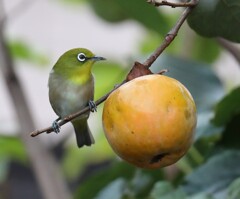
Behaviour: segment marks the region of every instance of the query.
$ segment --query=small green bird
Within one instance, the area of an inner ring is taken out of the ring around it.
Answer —
[[[91,110],[92,111],[96,110],[96,106],[93,101],[94,95],[94,78],[91,72],[92,66],[96,61],[105,60],[105,58],[96,56],[90,51],[84,48],[76,48],[68,51],[63,54],[58,60],[54,66],[50,74],[48,83],[49,89],[49,97],[50,103],[53,109],[59,118],[53,122],[53,127],[55,132],[58,133],[60,132],[60,128],[57,122],[62,119],[68,115],[76,112],[89,105]],[[89,146],[94,143],[94,139],[88,127],[87,120],[89,116],[89,112],[71,121],[74,127],[75,132],[77,141],[77,144],[79,148],[85,145]]]

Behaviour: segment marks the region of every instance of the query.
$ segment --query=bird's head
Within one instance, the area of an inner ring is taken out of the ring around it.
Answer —
[[[66,77],[75,82],[84,82],[90,77],[91,73],[92,65],[97,61],[105,60],[105,58],[104,57],[96,56],[90,51],[88,49],[82,48],[76,48],[68,51],[63,54],[58,60],[56,64],[55,64],[53,68],[54,72]]]

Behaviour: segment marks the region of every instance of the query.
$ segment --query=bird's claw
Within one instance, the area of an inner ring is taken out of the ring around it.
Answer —
[[[52,126],[53,130],[57,135],[60,131],[60,125],[58,124],[58,120],[54,120],[56,121],[53,121]]]
[[[88,102],[88,106],[89,106],[91,112],[97,112],[97,106],[94,101],[89,100],[91,101]]]

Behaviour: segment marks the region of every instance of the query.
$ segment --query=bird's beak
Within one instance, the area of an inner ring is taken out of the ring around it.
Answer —
[[[96,61],[106,60],[106,58],[98,56],[95,56],[91,58],[91,60]]]

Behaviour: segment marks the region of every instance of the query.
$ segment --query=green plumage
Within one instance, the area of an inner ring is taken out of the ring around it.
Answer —
[[[61,118],[63,118],[80,110],[87,106],[89,101],[92,101],[94,96],[94,80],[93,76],[91,72],[92,66],[94,62],[100,60],[104,60],[104,58],[94,56],[94,54],[88,50],[83,48],[76,48],[68,51],[62,55],[54,66],[50,74],[48,83],[49,87],[49,99],[52,107],[56,114]],[[89,118],[89,113],[86,113],[72,121],[76,135],[78,147],[81,147],[85,145],[89,146],[94,143],[94,140],[89,129],[87,122],[88,116]]]

